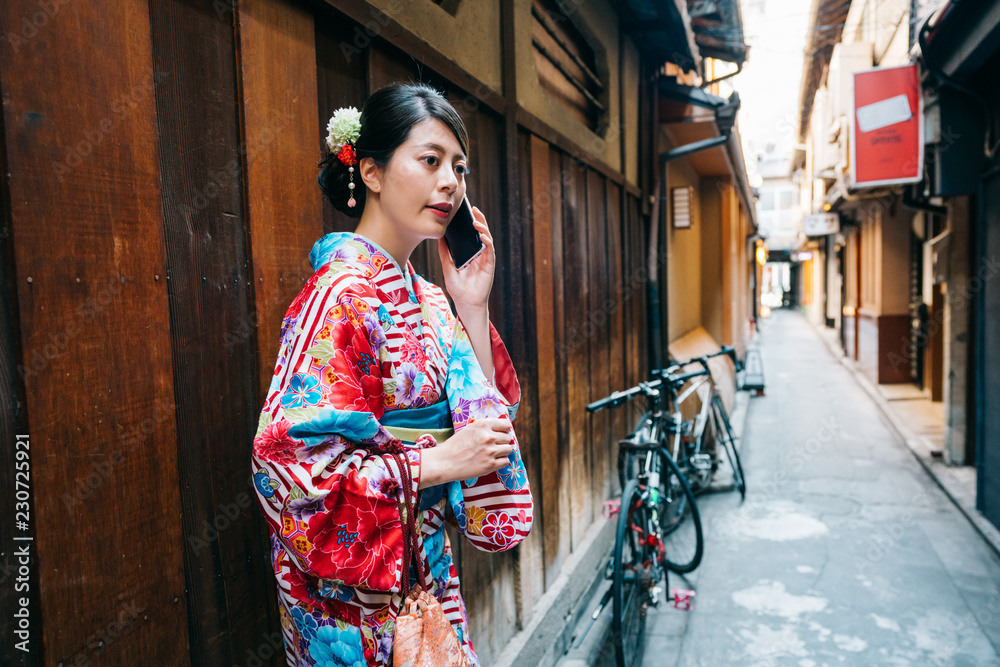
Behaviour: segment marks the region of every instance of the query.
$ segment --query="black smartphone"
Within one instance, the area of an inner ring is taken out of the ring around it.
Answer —
[[[480,233],[474,226],[474,218],[472,208],[466,196],[462,201],[455,213],[446,230],[445,237],[453,261],[457,269],[461,270],[485,250],[485,244],[481,238]]]

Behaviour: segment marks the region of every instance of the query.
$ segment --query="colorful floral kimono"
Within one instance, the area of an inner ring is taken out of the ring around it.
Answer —
[[[315,272],[292,303],[283,320],[278,357],[253,444],[252,462],[257,499],[271,531],[271,549],[288,665],[390,666],[394,626],[402,600],[402,576],[416,584],[416,567],[403,561],[404,534],[400,508],[412,502],[419,535],[413,560],[421,559],[425,576],[422,587],[437,597],[472,665],[480,664],[470,641],[466,613],[444,523],[448,521],[476,547],[487,552],[508,550],[526,537],[532,525],[532,500],[516,440],[507,467],[489,475],[419,490],[421,446],[434,446],[431,437],[395,438],[386,424],[408,426],[417,433],[445,426],[458,431],[476,418],[513,419],[521,392],[509,355],[494,326],[490,325],[495,374],[486,379],[461,322],[457,321],[442,290],[414,273],[409,262],[403,272],[388,253],[360,234],[332,233],[319,239],[309,255]],[[399,468],[402,461],[409,462],[409,475]]]

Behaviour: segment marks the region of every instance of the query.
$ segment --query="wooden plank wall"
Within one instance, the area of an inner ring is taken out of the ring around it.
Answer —
[[[367,62],[370,51],[359,54],[344,51],[341,45],[353,43],[354,36],[353,31],[354,27],[350,21],[326,19],[326,14],[317,15],[315,25],[316,47],[316,62],[318,81],[319,126],[317,127],[318,155],[323,155],[327,135],[326,124],[336,109],[346,106],[352,106],[360,110],[363,105],[368,87],[367,82]],[[322,196],[323,210],[323,233],[353,231],[357,225],[357,220],[335,210],[326,198]]]
[[[4,434],[29,414],[33,464],[39,589],[37,664],[134,663],[153,655],[162,664],[283,663],[266,527],[255,507],[247,462],[258,413],[271,378],[282,314],[310,274],[308,251],[323,233],[355,229],[356,221],[332,210],[315,184],[327,119],[338,106],[361,106],[368,92],[395,80],[422,80],[446,92],[467,123],[473,167],[467,194],[489,219],[498,250],[498,277],[491,294],[491,315],[518,368],[523,391],[517,427],[536,504],[535,530],[521,548],[491,555],[466,547],[452,534],[475,646],[487,665],[529,618],[535,603],[600,514],[601,503],[612,490],[614,444],[631,424],[626,410],[588,416],[585,404],[644,378],[646,365],[645,224],[638,196],[560,148],[522,129],[517,138],[520,210],[508,210],[504,118],[410,54],[379,39],[350,56],[340,47],[354,40],[356,25],[329,7],[286,0],[172,0],[158,3],[125,2],[113,21],[131,26],[130,32],[110,27],[107,13],[85,3],[61,4],[58,16],[26,43],[0,42],[0,89],[4,100],[0,154],[9,177],[0,193],[0,227],[11,261],[3,266],[10,312],[0,336],[13,358],[44,361],[23,379],[27,413],[3,412]],[[22,18],[38,10],[34,0],[12,0],[0,6],[0,35],[18,33]],[[428,242],[414,253],[413,265],[427,279],[444,284],[436,247]],[[138,610],[112,642],[92,639],[124,612]],[[43,357],[54,333],[66,341],[51,358]],[[6,367],[6,395],[21,387]],[[10,610],[14,603],[6,589],[0,603]],[[5,614],[0,630],[13,629]]]
[[[567,310],[566,294],[568,278],[565,268],[563,227],[565,218],[563,203],[565,190],[563,181],[562,154],[557,150],[538,139],[533,148],[540,152],[548,151],[548,158],[539,158],[540,171],[537,178],[543,178],[545,162],[549,164],[549,180],[546,186],[549,193],[549,211],[551,218],[551,264],[553,276],[554,304],[552,319],[556,367],[557,406],[556,415],[558,433],[557,458],[559,487],[557,508],[549,512],[543,504],[544,521],[551,521],[558,517],[558,547],[550,554],[548,550],[551,538],[546,538],[546,585],[552,583],[558,575],[563,561],[571,551],[571,539],[574,511],[572,499],[573,485],[571,481],[574,468],[571,464],[573,450],[580,450],[571,446],[571,438],[569,412],[567,408],[568,390],[571,375],[567,350],[565,321]],[[543,252],[543,248],[537,248],[537,252]],[[539,320],[544,316],[539,312]]]
[[[0,522],[0,543],[11,548],[0,548],[0,635],[8,641],[3,663],[23,667],[34,667],[39,664],[37,653],[19,651],[15,644],[26,637],[15,634],[24,613],[30,619],[39,619],[40,609],[37,585],[25,590],[19,578],[38,582],[37,558],[22,571],[21,556],[14,552],[23,548],[21,543],[30,541],[13,539],[36,536],[36,530],[18,530],[16,521],[23,517],[16,512],[26,512],[29,518],[35,515],[34,491],[30,473],[31,442],[28,428],[23,379],[31,360],[23,358],[16,279],[13,262],[13,241],[11,219],[11,200],[7,180],[0,177],[0,437],[8,446],[0,447],[0,488],[11,490],[0,497],[0,513],[10,519]],[[0,112],[0,174],[8,174],[4,115]],[[27,506],[18,498],[17,491],[28,491]],[[27,602],[27,610],[23,608],[22,602]]]
[[[262,406],[273,372],[282,315],[312,273],[307,256],[313,244],[322,234],[322,195],[316,183],[316,164],[321,157],[316,145],[315,128],[319,127],[314,15],[290,0],[249,0],[238,5],[239,82],[243,103],[247,207],[255,306],[262,325],[257,329],[258,381],[256,406]]]
[[[562,162],[562,201],[563,215],[561,231],[563,251],[562,270],[565,276],[564,358],[563,362],[567,369],[566,399],[564,406],[567,411],[569,426],[569,448],[571,521],[570,545],[575,551],[594,519],[594,497],[592,493],[591,461],[591,420],[584,408],[591,396],[590,338],[584,334],[592,284],[589,278],[587,221],[586,170],[575,167],[574,161],[564,153],[560,158]]]
[[[626,352],[624,322],[625,311],[634,302],[636,289],[641,290],[643,286],[632,278],[623,261],[622,244],[622,228],[623,222],[621,189],[618,185],[608,182],[607,187],[607,241],[605,254],[608,264],[608,282],[609,292],[607,301],[608,321],[608,379],[610,392],[632,386],[626,382],[625,357]],[[617,443],[631,426],[625,418],[627,411],[615,410],[609,414],[609,434],[606,455],[606,471],[605,490],[609,497],[620,493],[615,466],[617,458]]]
[[[522,130],[518,134],[519,170],[518,208],[509,216],[508,230],[519,233],[519,252],[511,254],[511,263],[504,271],[521,280],[520,299],[514,298],[508,306],[520,316],[516,324],[512,323],[504,333],[514,359],[523,360],[521,368],[528,368],[519,375],[522,397],[517,418],[518,435],[533,497],[534,511],[539,523],[519,547],[516,561],[518,577],[516,590],[518,629],[522,628],[545,588],[544,550],[547,534],[553,531],[557,537],[557,523],[546,524],[546,500],[553,500],[543,480],[544,453],[551,452],[556,444],[557,433],[554,420],[542,419],[554,398],[554,374],[550,371],[554,361],[554,340],[551,329],[552,296],[551,247],[551,226],[546,213],[541,225],[547,242],[540,244],[549,251],[544,254],[545,266],[540,267],[534,251],[538,245],[535,233],[537,198],[533,193],[534,173],[532,159],[532,146],[538,138]],[[547,305],[539,307],[539,299],[547,299]],[[542,404],[543,385],[547,406]],[[540,313],[548,313],[543,323]],[[547,157],[547,149],[539,151]],[[546,165],[542,175],[549,173]],[[546,334],[540,332],[544,326]]]
[[[245,159],[259,146],[241,140],[235,40],[231,13],[220,17],[212,0],[151,3],[152,47],[155,70],[172,73],[156,89],[160,147],[160,178],[163,190],[163,228],[168,269],[171,318],[170,331],[176,386],[186,388],[203,387],[203,391],[177,391],[177,456],[185,539],[183,544],[189,603],[191,659],[195,664],[237,664],[246,657],[238,648],[262,645],[264,635],[278,623],[264,519],[257,509],[247,463],[247,444],[255,432],[258,413],[254,326],[259,309],[253,304],[243,180]],[[292,115],[287,111],[270,126],[272,143],[291,126]],[[269,308],[283,308],[276,301]]]
[[[8,187],[22,359],[35,364],[23,378],[32,439],[31,468],[36,502],[33,521],[42,613],[32,620],[33,644],[39,664],[94,662],[137,663],[154,654],[163,664],[185,664],[189,660],[182,531],[178,482],[174,383],[154,89],[175,73],[156,71],[150,50],[149,2],[118,2],[113,21],[129,30],[109,29],[108,11],[95,3],[56,4],[59,13],[24,40],[3,39],[0,51]],[[32,0],[12,0],[0,4],[0,34],[18,36],[41,7]],[[123,627],[114,639],[101,640],[95,635],[121,619]]]
[[[551,318],[555,337],[558,429],[564,452],[550,452],[544,461],[554,460],[566,468],[565,473],[543,470],[544,479],[560,479],[559,493],[547,492],[557,508],[545,507],[544,518],[546,522],[559,521],[560,530],[546,533],[546,581],[557,574],[563,557],[577,547],[592,523],[599,519],[602,501],[610,496],[617,440],[629,432],[632,408],[588,415],[586,404],[645,378],[645,324],[645,233],[636,198],[630,195],[622,203],[620,187],[552,146],[547,158],[533,156],[533,186],[552,192],[546,229],[536,230],[536,239],[551,237],[554,303]],[[540,337],[551,316],[538,312]],[[532,149],[542,153],[541,140],[534,141]],[[549,171],[549,181],[541,175]]]

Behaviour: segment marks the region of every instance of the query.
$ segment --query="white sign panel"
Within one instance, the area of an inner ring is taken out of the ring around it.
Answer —
[[[803,233],[807,236],[821,236],[839,233],[839,215],[835,213],[815,213],[804,216],[803,221]]]
[[[900,94],[881,101],[866,105],[858,108],[857,113],[858,126],[862,132],[868,132],[880,129],[898,123],[908,121],[913,117],[907,95]]]

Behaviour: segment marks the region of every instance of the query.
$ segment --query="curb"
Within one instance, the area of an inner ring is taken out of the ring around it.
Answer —
[[[831,354],[853,377],[858,384],[875,402],[890,428],[955,506],[962,513],[993,551],[1000,557],[1000,531],[983,516],[975,507],[975,492],[970,495],[960,481],[955,478],[954,471],[970,466],[949,466],[943,462],[935,460],[926,453],[930,448],[920,437],[913,434],[894,412],[885,398],[869,378],[865,376],[840,348],[835,346],[813,323],[808,322]]]

